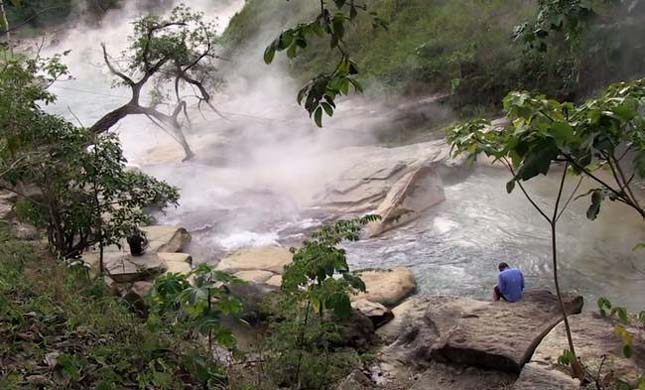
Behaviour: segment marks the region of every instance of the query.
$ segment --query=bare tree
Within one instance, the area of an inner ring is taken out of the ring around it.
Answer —
[[[190,124],[190,118],[188,114],[188,99],[196,99],[199,110],[204,103],[215,112],[220,114],[211,103],[211,97],[208,91],[214,88],[219,80],[214,76],[216,69],[213,63],[219,58],[214,52],[216,36],[214,24],[204,20],[202,13],[192,11],[183,4],[174,8],[167,17],[149,15],[141,18],[134,23],[134,34],[130,39],[132,43],[122,54],[126,64],[122,71],[108,53],[106,46],[102,43],[103,57],[110,72],[117,77],[117,84],[128,86],[131,90],[132,97],[127,103],[103,116],[90,129],[96,133],[101,133],[109,130],[122,119],[129,115],[145,115],[156,125],[168,132],[184,149],[186,159],[190,159],[194,155],[186,139],[180,117]],[[148,85],[150,89],[151,102],[148,106],[142,103],[142,94]],[[168,106],[168,110],[162,111],[162,106]]]

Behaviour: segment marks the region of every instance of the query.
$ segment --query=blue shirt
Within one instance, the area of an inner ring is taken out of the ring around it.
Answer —
[[[524,280],[522,272],[518,269],[514,268],[508,268],[498,274],[498,289],[506,300],[510,302],[514,302],[520,300],[522,297],[522,292],[524,288]]]

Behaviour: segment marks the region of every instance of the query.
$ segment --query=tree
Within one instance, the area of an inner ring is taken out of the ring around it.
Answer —
[[[304,107],[318,126],[322,127],[323,112],[331,117],[336,107],[335,100],[337,96],[349,94],[350,86],[357,92],[363,92],[362,86],[356,78],[359,73],[358,65],[352,60],[344,41],[345,34],[349,24],[358,17],[359,11],[364,12],[369,11],[367,5],[358,3],[353,0],[333,0],[334,7],[329,7],[326,1],[320,0],[320,12],[313,21],[302,23],[281,33],[266,49],[264,53],[264,60],[268,65],[272,62],[277,51],[285,51],[289,59],[297,56],[298,52],[307,48],[308,42],[312,37],[327,35],[330,40],[330,47],[337,52],[339,59],[334,69],[329,72],[317,75],[304,86],[298,93],[297,100],[300,105],[304,102]],[[386,23],[374,13],[369,12],[374,27],[386,28]]]
[[[196,99],[200,110],[203,103],[218,112],[212,104],[209,91],[215,88],[218,81],[213,75],[216,70],[213,62],[219,57],[215,53],[216,30],[213,23],[205,21],[202,13],[194,12],[184,5],[179,5],[173,9],[167,17],[155,15],[148,15],[134,21],[134,34],[128,39],[133,43],[121,54],[127,62],[124,70],[120,70],[110,58],[106,46],[102,44],[103,56],[110,73],[117,78],[116,84],[130,87],[132,96],[129,102],[103,116],[91,127],[91,131],[98,134],[109,130],[122,119],[129,115],[145,115],[156,125],[168,132],[184,149],[186,160],[194,156],[182,130],[181,114],[190,125],[190,118],[188,114],[188,99]],[[145,106],[141,101],[144,89],[152,84],[151,105]],[[159,108],[163,105],[168,105],[171,109],[165,113]],[[173,97],[167,91],[171,84]]]
[[[502,129],[494,127],[489,121],[475,120],[449,129],[448,138],[456,154],[466,153],[472,161],[481,153],[503,163],[513,175],[506,187],[510,194],[517,185],[531,204],[549,224],[551,232],[551,243],[553,274],[556,291],[562,312],[569,345],[573,375],[581,379],[585,376],[582,367],[576,356],[566,312],[562,299],[558,277],[557,223],[566,208],[575,197],[583,178],[587,178],[598,186],[577,198],[588,196],[592,199],[586,215],[591,220],[596,218],[605,199],[622,203],[631,208],[645,220],[645,212],[631,187],[636,176],[645,177],[645,117],[640,111],[645,104],[645,78],[631,82],[612,85],[599,97],[578,105],[567,102],[561,103],[538,94],[523,92],[511,92],[504,100],[504,108],[511,125]],[[534,201],[522,183],[543,174],[547,175],[554,165],[562,168],[561,177],[556,193],[556,199],[551,212],[546,211]],[[563,194],[566,179],[572,176],[578,177],[578,183],[565,201]],[[600,172],[608,173],[612,180],[606,180]]]
[[[177,202],[178,194],[176,189],[141,172],[128,170],[116,135],[95,134],[83,128],[79,128],[59,117],[43,112],[37,102],[50,103],[56,98],[42,87],[66,71],[56,59],[52,61],[11,59],[0,64],[0,176],[0,187],[18,194],[20,198],[17,207],[19,216],[46,230],[51,250],[64,259],[79,254],[93,244],[102,246],[117,243],[131,232],[132,227],[148,222],[150,217],[144,212],[147,207],[163,207]],[[38,77],[42,69],[49,78]]]

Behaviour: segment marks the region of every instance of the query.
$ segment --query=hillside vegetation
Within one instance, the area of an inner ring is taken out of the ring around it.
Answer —
[[[624,9],[612,10],[595,21],[596,26],[588,31],[575,45],[564,42],[562,37],[555,37],[547,54],[526,50],[522,43],[513,39],[514,27],[536,16],[535,1],[499,0],[483,1],[373,0],[367,2],[370,9],[388,22],[388,30],[374,29],[368,17],[360,18],[346,35],[347,44],[361,71],[360,78],[366,84],[369,94],[387,94],[413,96],[441,93],[452,93],[452,103],[466,115],[477,114],[479,109],[498,106],[504,95],[512,89],[536,90],[558,98],[577,98],[613,81],[637,76],[645,70],[643,45],[635,38],[645,33],[645,27],[633,22],[634,16],[627,17]],[[224,36],[224,41],[231,49],[268,43],[285,27],[309,20],[317,11],[316,2],[297,3],[280,0],[249,0],[243,10],[233,18]],[[290,64],[294,76],[303,81],[332,67],[335,60],[327,40],[320,39],[312,44]]]

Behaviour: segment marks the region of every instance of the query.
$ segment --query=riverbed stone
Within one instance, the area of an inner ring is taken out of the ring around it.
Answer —
[[[593,372],[597,372],[602,360],[605,355],[601,376],[610,373],[616,378],[625,380],[632,383],[645,373],[645,330],[632,324],[628,325],[613,317],[602,317],[596,313],[585,313],[569,317],[573,340],[578,358]],[[555,370],[559,368],[557,361],[563,350],[568,348],[564,324],[560,323],[550,331],[535,350],[531,362],[541,366],[545,370]],[[623,356],[621,339],[613,332],[616,325],[622,326],[632,334],[633,357],[627,358]]]
[[[263,283],[272,288],[280,288],[282,283],[282,276],[280,275],[274,275],[266,281]]]
[[[371,320],[373,324],[375,329],[377,329],[393,319],[394,315],[391,310],[387,308],[383,305],[379,303],[369,301],[365,299],[361,299],[352,302],[351,306],[366,316]]]
[[[394,309],[395,319],[383,327],[379,334],[385,341],[395,340],[383,349],[381,355],[382,360],[391,365],[402,364],[408,366],[423,366],[431,361],[474,366],[519,374],[521,368],[528,360],[541,339],[562,319],[556,297],[546,290],[530,290],[525,292],[523,300],[514,303],[483,301],[467,298],[438,296],[416,297],[408,302],[403,309]],[[568,294],[565,298],[565,307],[569,313],[579,313],[582,307],[582,297]]]
[[[404,299],[415,292],[417,286],[415,277],[409,269],[405,267],[395,267],[397,268],[382,270],[370,270],[356,271],[366,285],[366,292],[353,296],[353,300],[357,301],[362,299],[381,304],[387,307],[394,307]]]
[[[291,262],[292,258],[292,254],[288,248],[277,246],[265,246],[239,250],[221,259],[216,268],[221,271],[232,273],[243,271],[257,271],[255,270],[268,271],[277,274],[281,274],[285,266]]]
[[[257,270],[250,270],[248,271],[241,271],[234,274],[234,276],[238,278],[247,282],[258,283],[264,283],[268,280],[274,276],[279,276],[269,271]]]
[[[152,252],[181,252],[190,241],[190,235],[185,228],[169,226],[154,225],[140,228],[145,233],[148,244],[147,251]]]
[[[445,200],[443,184],[441,177],[433,164],[429,165],[424,164],[411,170],[393,184],[386,196],[373,213],[382,217],[380,220],[368,223],[367,230],[370,237],[375,237],[392,228],[409,222],[431,207]]]

